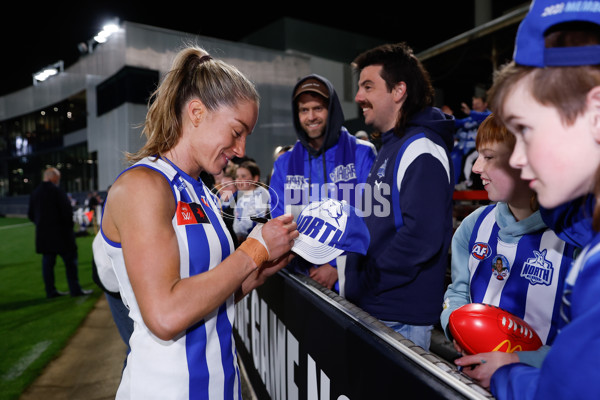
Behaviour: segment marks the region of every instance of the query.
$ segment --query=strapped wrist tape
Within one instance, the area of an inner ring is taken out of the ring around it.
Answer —
[[[257,267],[259,267],[265,262],[269,259],[269,253],[263,244],[259,240],[249,237],[243,242],[242,242],[238,248],[243,251],[251,257],[254,261]]]

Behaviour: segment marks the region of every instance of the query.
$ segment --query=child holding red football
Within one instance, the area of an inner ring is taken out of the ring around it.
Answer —
[[[563,1],[535,0],[518,30],[513,62],[504,67],[497,75],[489,95],[493,110],[517,138],[510,165],[521,170],[521,176],[537,194],[540,205],[553,211],[545,220],[563,239],[583,244],[584,248],[568,272],[560,311],[561,321],[559,331],[540,368],[519,364],[509,364],[498,369],[491,379],[491,391],[497,399],[590,399],[600,396],[600,234],[600,208],[597,202],[600,186],[600,4],[596,1]]]
[[[467,303],[483,303],[497,306],[522,319],[534,329],[544,344],[551,344],[556,334],[559,321],[559,309],[566,272],[573,259],[573,254],[576,248],[562,240],[543,222],[533,190],[528,187],[528,182],[519,178],[520,170],[509,166],[509,159],[515,145],[515,138],[492,113],[479,127],[476,139],[476,148],[479,154],[472,168],[474,173],[479,174],[489,199],[496,203],[478,208],[464,219],[453,236],[451,268],[452,282],[448,287],[444,297],[444,309],[441,315],[441,323],[447,336],[452,339],[448,324],[450,313]],[[491,351],[503,342],[492,335],[480,335],[472,340],[490,341],[490,352],[463,356],[454,362],[459,366],[470,366],[462,371],[487,388],[492,374],[502,365],[519,362],[540,366],[546,349],[539,351],[513,351],[517,344],[507,342],[509,352]],[[463,354],[463,349],[454,341],[457,351]]]

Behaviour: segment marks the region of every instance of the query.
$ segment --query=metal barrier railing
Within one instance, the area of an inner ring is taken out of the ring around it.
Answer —
[[[247,371],[254,369],[252,383],[262,391],[262,398],[268,396],[272,398],[309,398],[318,390],[330,390],[333,399],[380,398],[382,394],[395,390],[399,398],[404,393],[421,393],[431,391],[424,398],[492,399],[492,394],[458,371],[452,363],[433,352],[428,352],[383,324],[378,320],[334,292],[323,287],[308,277],[283,270],[273,277],[244,303],[238,305],[239,327],[236,321],[238,348]],[[285,355],[289,358],[276,365],[286,365],[287,376],[282,377],[264,365],[265,358],[274,360]],[[292,360],[280,349],[284,345],[300,351]],[[288,342],[283,343],[272,332],[279,332],[280,337],[285,330]],[[359,388],[359,382],[363,379],[373,386],[371,389]],[[339,367],[330,367],[331,360],[344,360]],[[369,397],[364,390],[377,392],[378,397]],[[398,382],[388,382],[390,374],[397,377]],[[329,398],[329,393],[321,393],[320,399]],[[327,384],[315,385],[319,378]],[[314,343],[322,340],[328,343]]]

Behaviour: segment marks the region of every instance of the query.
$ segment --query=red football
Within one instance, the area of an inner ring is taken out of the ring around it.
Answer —
[[[463,306],[452,312],[449,318],[449,328],[453,337],[466,353],[473,354],[495,351],[501,351],[511,353],[515,351],[529,351],[536,350],[543,345],[540,338],[531,326],[520,318],[496,306],[478,303],[472,303]]]

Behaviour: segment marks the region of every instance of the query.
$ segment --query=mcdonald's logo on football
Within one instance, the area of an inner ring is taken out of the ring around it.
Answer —
[[[492,351],[499,351],[503,352],[510,353],[517,351],[523,351],[523,347],[519,344],[515,345],[516,346],[511,346],[511,341],[507,339],[505,339],[496,346]]]

